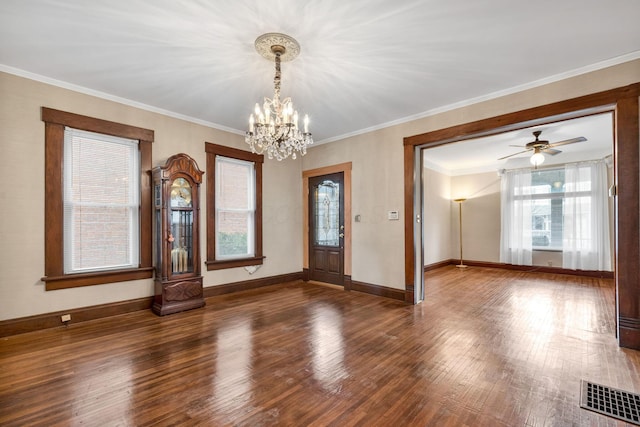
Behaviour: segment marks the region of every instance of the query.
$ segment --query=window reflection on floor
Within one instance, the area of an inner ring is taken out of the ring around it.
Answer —
[[[339,391],[341,381],[348,377],[348,372],[344,364],[344,352],[345,354],[342,324],[342,315],[336,308],[325,304],[317,304],[310,308],[311,312],[311,325],[312,329],[310,339],[311,339],[310,346],[312,350],[312,365],[314,378],[319,381],[324,388],[328,391]]]
[[[133,373],[128,358],[111,358],[91,361],[77,365],[72,371],[74,379],[72,383],[74,391],[70,413],[82,424],[94,418],[90,410],[96,402],[108,402],[113,411],[109,413],[115,419],[101,419],[106,424],[120,424],[130,410],[134,393],[132,393],[133,384],[131,380]]]
[[[511,310],[510,315],[513,320],[511,331],[514,342],[527,362],[534,362],[541,366],[546,366],[550,364],[549,355],[555,352],[560,340],[573,339],[580,340],[592,338],[594,333],[602,333],[602,325],[604,321],[600,316],[600,311],[592,299],[586,298],[567,298],[563,293],[562,284],[550,285],[547,291],[542,291],[532,295],[530,287],[523,283],[521,287],[515,287],[511,289],[510,304]]]
[[[233,322],[226,323],[217,333],[217,344],[218,354],[216,358],[216,371],[214,387],[216,403],[220,410],[230,413],[238,410],[251,402],[252,397],[251,388],[252,352],[253,348],[251,322],[250,318],[243,318]]]

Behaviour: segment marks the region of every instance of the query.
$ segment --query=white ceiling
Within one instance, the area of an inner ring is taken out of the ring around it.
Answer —
[[[252,42],[265,32],[283,32],[296,38],[301,44],[301,54],[295,61],[283,63],[282,96],[292,96],[299,111],[311,115],[311,129],[317,142],[326,142],[490,97],[640,57],[640,0],[542,0],[525,2],[509,0],[462,1],[408,0],[334,0],[312,1],[290,0],[251,1],[195,0],[1,0],[0,5],[0,71],[6,71],[239,133],[244,132],[253,104],[272,94],[274,66],[256,53]]]
[[[503,133],[496,135],[471,139],[430,148],[424,150],[424,162],[426,167],[451,176],[490,172],[496,172],[501,169],[511,169],[531,167],[530,158],[533,152],[524,153],[502,160],[497,159],[527,150],[512,145],[523,146],[536,139],[531,133],[536,130],[543,131],[538,140],[548,140],[551,144],[582,136],[588,140],[582,142],[558,146],[561,153],[554,155],[545,154],[544,167],[580,161],[601,159],[613,153],[613,114],[609,112],[551,123]]]

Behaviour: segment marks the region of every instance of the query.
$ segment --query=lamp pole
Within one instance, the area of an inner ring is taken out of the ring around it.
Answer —
[[[454,202],[458,203],[459,207],[459,236],[460,258],[460,263],[455,267],[462,268],[468,268],[466,267],[468,266],[463,264],[463,255],[462,232],[462,203],[467,200],[464,198],[460,198],[458,199],[454,199]]]

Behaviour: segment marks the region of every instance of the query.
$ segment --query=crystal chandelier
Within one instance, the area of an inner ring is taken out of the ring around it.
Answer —
[[[312,135],[309,131],[309,120],[308,115],[304,115],[303,126],[303,131],[298,128],[299,117],[298,112],[294,110],[291,98],[280,99],[281,68],[281,61],[291,61],[299,54],[300,47],[297,41],[291,37],[280,33],[267,33],[257,38],[255,42],[256,50],[264,57],[275,62],[274,95],[272,99],[265,97],[262,108],[256,103],[254,113],[249,116],[249,129],[246,133],[245,141],[251,148],[252,152],[260,154],[266,153],[269,159],[275,158],[279,161],[290,156],[296,160],[297,154],[306,155],[307,146],[313,143]]]

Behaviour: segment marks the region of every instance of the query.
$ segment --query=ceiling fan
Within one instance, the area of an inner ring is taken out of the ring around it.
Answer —
[[[534,166],[538,166],[544,162],[544,154],[556,155],[562,152],[554,148],[555,147],[580,142],[586,141],[586,137],[578,137],[553,143],[546,140],[539,140],[542,131],[538,130],[533,132],[535,140],[526,144],[525,146],[511,145],[509,146],[516,147],[525,148],[525,150],[499,158],[498,160],[506,159],[526,152],[533,151],[534,153],[531,158],[531,162]]]

